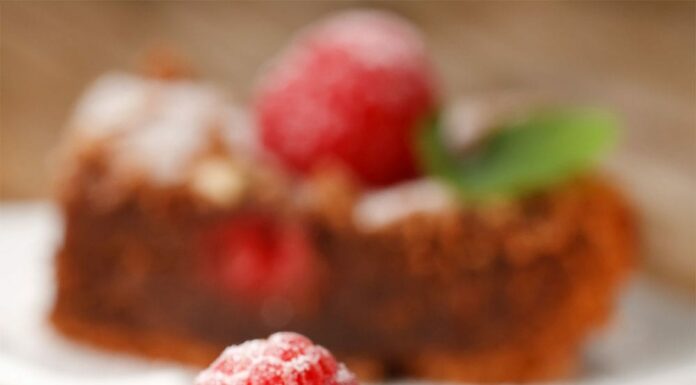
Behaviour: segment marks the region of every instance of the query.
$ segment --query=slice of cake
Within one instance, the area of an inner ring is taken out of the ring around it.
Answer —
[[[251,117],[214,87],[193,80],[149,78],[114,73],[98,79],[78,104],[63,151],[57,192],[65,220],[65,235],[56,259],[58,289],[52,319],[57,328],[72,337],[114,349],[206,365],[226,346],[284,329],[298,331],[330,349],[363,377],[398,376],[471,381],[528,381],[571,374],[583,341],[607,319],[618,287],[630,267],[635,240],[630,212],[623,199],[603,177],[592,174],[590,166],[608,139],[611,123],[600,113],[584,110],[494,112],[495,119],[439,119],[437,89],[419,33],[403,21],[388,15],[372,12],[343,14],[304,31],[276,61],[258,87]]]

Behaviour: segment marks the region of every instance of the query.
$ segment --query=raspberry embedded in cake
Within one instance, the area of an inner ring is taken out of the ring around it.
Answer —
[[[290,332],[278,332],[265,339],[260,339],[248,341],[241,344],[228,347],[208,368],[199,374],[194,385],[357,385],[357,380],[354,374],[349,371],[344,364],[338,363],[331,353],[321,346],[313,344],[311,340],[299,334]]]
[[[316,289],[318,279],[317,256],[307,230],[300,223],[286,223],[268,215],[256,214],[245,214],[226,219],[205,229],[200,238],[200,260],[203,278],[206,282],[219,289],[230,298],[245,299],[251,301],[272,297],[301,299],[307,295],[308,291]]]

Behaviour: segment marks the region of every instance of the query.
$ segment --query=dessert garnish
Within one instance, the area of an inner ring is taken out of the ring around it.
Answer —
[[[265,339],[250,340],[239,345],[229,347],[205,370],[199,374],[195,381],[195,385],[358,385],[357,379],[354,374],[349,371],[344,364],[338,363],[330,352],[300,334],[289,332],[278,332]]]
[[[600,110],[588,108],[562,108],[540,111],[518,121],[513,121],[495,130],[477,151],[457,156],[446,149],[440,134],[440,125],[437,118],[432,119],[429,127],[422,131],[419,141],[420,155],[427,173],[439,178],[455,189],[462,198],[468,200],[484,200],[494,198],[507,198],[534,192],[574,176],[590,167],[615,141],[617,125],[613,116]]]
[[[413,177],[417,172],[413,142],[414,132],[433,111],[436,103],[436,92],[431,65],[419,32],[407,22],[393,15],[375,11],[355,11],[340,14],[308,29],[293,42],[262,80],[257,91],[256,113],[263,143],[292,169],[308,172],[321,163],[339,161],[346,165],[367,185],[385,185]]]
[[[611,116],[601,111],[583,108],[566,108],[545,110],[528,115],[527,119],[511,121],[491,130],[484,144],[454,155],[442,135],[438,118],[427,119],[436,115],[437,100],[433,74],[421,36],[410,24],[394,16],[373,11],[362,11],[341,14],[309,28],[293,42],[262,80],[257,93],[256,114],[263,144],[292,169],[308,172],[323,164],[338,161],[355,173],[368,186],[384,186],[404,181],[421,173],[438,177],[466,200],[482,200],[523,195],[565,180],[588,168],[613,142],[616,124]]]

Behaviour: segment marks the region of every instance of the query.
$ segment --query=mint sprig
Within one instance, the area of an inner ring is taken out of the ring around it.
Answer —
[[[419,153],[426,172],[445,181],[453,187],[463,199],[477,201],[498,198],[510,198],[538,191],[568,179],[591,167],[601,155],[613,145],[617,136],[617,122],[612,115],[596,109],[574,108],[540,112],[522,121],[512,123],[498,129],[487,140],[481,149],[465,157],[457,157],[444,147],[438,118],[433,118],[418,139]]]

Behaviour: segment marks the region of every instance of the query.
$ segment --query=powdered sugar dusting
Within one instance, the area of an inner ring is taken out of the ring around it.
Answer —
[[[196,385],[254,385],[258,384],[271,385],[356,385],[357,381],[354,375],[342,364],[337,364],[329,352],[320,346],[313,345],[309,340],[302,336],[294,333],[283,332],[274,334],[266,340],[251,340],[240,345],[228,347],[206,370],[200,373],[195,382]]]
[[[110,73],[101,77],[90,86],[76,106],[71,125],[74,129],[79,130],[79,134],[91,136],[102,136],[115,130],[124,128],[124,123],[134,118],[144,110],[149,92],[146,82],[134,76],[121,73]]]
[[[157,97],[153,102],[153,106],[141,120],[137,128],[116,143],[116,153],[120,155],[118,160],[136,167],[146,165],[150,175],[159,182],[170,183],[178,179],[182,170],[191,160],[197,149],[200,149],[208,138],[205,131],[213,127],[219,109],[217,104],[219,96],[211,88],[186,81],[169,84],[165,83],[153,84],[157,89]]]
[[[348,369],[343,363],[339,363],[337,371],[335,377],[335,384],[354,384],[356,380],[354,374],[348,370]]]
[[[367,232],[385,227],[414,214],[443,212],[456,206],[456,201],[445,185],[430,178],[404,183],[387,188],[365,193],[358,201],[353,208],[353,220],[357,228]]]
[[[324,43],[335,46],[343,47],[350,52],[354,52],[364,65],[372,67],[391,66],[407,66],[412,65],[414,60],[421,59],[414,52],[424,53],[424,44],[417,30],[407,22],[392,14],[376,11],[353,11],[343,13],[319,25],[317,35],[322,37]]]
[[[316,51],[341,51],[356,64],[366,69],[397,68],[407,71],[421,71],[428,65],[425,44],[418,30],[404,19],[386,12],[361,10],[344,12],[318,23],[309,26],[302,30],[285,51],[277,57],[285,59],[281,62],[271,63],[273,76],[265,76],[262,88],[271,89],[284,86],[301,74],[308,61],[313,59]],[[336,72],[336,78],[345,75]]]
[[[244,119],[238,108],[229,102],[221,92],[209,85],[191,80],[163,80],[146,78],[125,74],[115,73],[106,75],[96,81],[78,104],[71,125],[78,140],[87,141],[91,146],[102,145],[111,158],[111,171],[117,176],[127,176],[133,174],[145,174],[150,182],[166,185],[181,182],[189,165],[209,144],[214,135],[226,143],[230,150],[251,145],[253,139],[248,128],[248,119]]]

